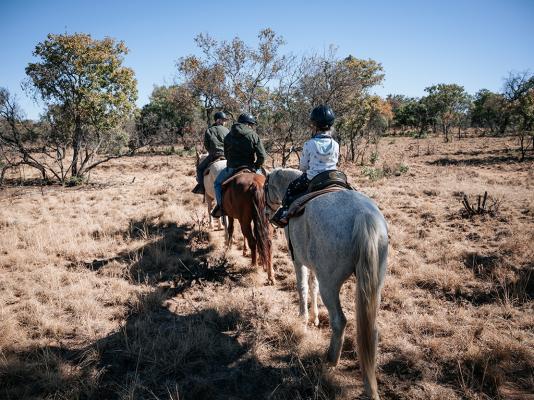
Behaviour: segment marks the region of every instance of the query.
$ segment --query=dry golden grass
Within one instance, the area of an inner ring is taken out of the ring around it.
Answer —
[[[344,399],[363,398],[354,338],[354,280],[348,281],[342,290],[343,305],[349,321],[341,364],[334,370],[326,369],[321,362],[330,334],[326,309],[320,308],[320,327],[304,330],[298,319],[295,280],[282,233],[275,236],[273,260],[278,281],[275,287],[265,286],[265,272],[251,269],[238,247],[224,255],[221,232],[208,232],[206,212],[199,196],[188,193],[194,182],[192,157],[141,155],[109,163],[93,173],[91,184],[78,188],[15,186],[0,191],[0,398],[118,399]],[[513,143],[505,139],[471,138],[446,144],[437,139],[384,138],[375,168],[388,172],[386,177],[371,181],[357,165],[343,165],[354,185],[377,201],[390,225],[390,258],[379,318],[380,334],[378,369],[379,387],[382,399],[529,399],[534,391],[534,318],[533,301],[534,179],[532,158],[520,164],[513,160]],[[462,211],[462,194],[473,196],[487,192],[500,203],[495,214],[467,218]],[[408,171],[395,175],[402,164]]]

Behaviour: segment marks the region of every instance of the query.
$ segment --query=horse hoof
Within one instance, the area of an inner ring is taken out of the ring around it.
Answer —
[[[335,369],[337,366],[339,360],[333,358],[327,351],[324,357],[324,363],[327,368],[331,369]]]
[[[328,356],[326,356],[324,361],[323,365],[325,369],[331,371],[336,369],[337,365],[337,363],[330,361],[328,361]]]

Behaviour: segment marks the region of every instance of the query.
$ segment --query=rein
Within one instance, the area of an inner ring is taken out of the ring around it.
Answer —
[[[272,200],[270,195],[269,188],[269,180],[270,176],[269,174],[266,178],[265,184],[264,185],[264,189],[266,204],[269,209],[274,212],[280,207],[281,203],[282,202],[277,202]]]

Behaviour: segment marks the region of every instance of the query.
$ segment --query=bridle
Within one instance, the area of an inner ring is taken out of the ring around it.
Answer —
[[[282,203],[279,201],[274,201],[271,199],[271,195],[269,191],[269,180],[271,175],[269,173],[266,178],[264,186],[264,190],[266,203],[267,206],[271,211],[276,212],[281,205]]]

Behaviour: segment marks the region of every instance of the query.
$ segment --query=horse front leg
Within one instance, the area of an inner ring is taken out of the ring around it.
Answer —
[[[324,304],[328,310],[332,335],[328,351],[326,356],[327,362],[334,366],[339,362],[343,341],[347,318],[345,317],[340,303],[339,294],[341,286],[342,284],[328,279],[320,279],[319,289]]]
[[[307,302],[308,304],[308,275],[309,271],[307,267],[296,261],[294,261],[294,265],[296,276],[298,296],[299,296],[299,315],[302,319],[304,323],[304,328],[307,329],[308,320],[309,316]]]
[[[205,195],[205,200],[207,204],[208,215],[209,225],[210,230],[213,229],[213,218],[211,214],[213,207],[213,199]],[[219,229],[220,227],[220,219],[219,221]]]

